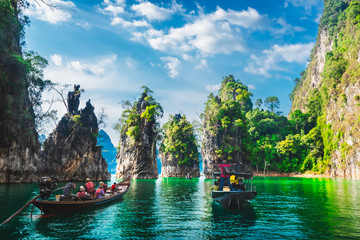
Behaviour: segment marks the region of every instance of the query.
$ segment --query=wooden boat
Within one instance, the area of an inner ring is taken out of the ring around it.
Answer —
[[[244,190],[236,191],[231,191],[226,187],[223,188],[223,191],[216,191],[216,181],[220,179],[221,173],[217,172],[213,173],[213,178],[212,197],[214,201],[227,208],[236,207],[240,208],[243,204],[248,203],[253,199],[254,199],[257,194],[255,186],[253,191],[252,178],[252,173],[238,173],[234,172],[229,175],[234,175],[243,181],[244,186]]]
[[[110,196],[99,199],[90,200],[76,201],[72,200],[56,201],[42,200],[38,199],[33,202],[33,205],[40,209],[42,213],[48,214],[68,212],[72,212],[87,208],[101,205],[109,203],[121,198],[131,187],[131,177],[129,176],[117,185],[122,188],[117,192],[110,193]]]

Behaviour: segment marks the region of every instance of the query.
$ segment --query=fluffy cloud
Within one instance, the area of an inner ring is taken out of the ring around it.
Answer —
[[[286,0],[285,5],[286,8],[288,5],[288,3],[290,3],[296,7],[304,7],[306,9],[310,9],[315,6],[319,6],[321,3],[321,1],[315,0]]]
[[[215,85],[206,85],[206,90],[213,92],[218,91],[220,89],[221,85],[222,84],[219,84]]]
[[[156,6],[157,5],[150,3],[152,2],[142,2],[136,5],[132,5],[131,9],[135,11],[138,15],[143,16],[150,20],[165,20],[171,17],[171,15],[175,12],[171,9],[168,9]]]
[[[72,16],[70,12],[71,10],[76,8],[75,4],[73,2],[69,1],[55,0],[50,0],[46,2],[48,2],[50,6],[49,6],[48,6],[40,1],[30,0],[29,0],[30,6],[24,10],[24,14],[28,16],[33,17],[40,20],[48,22],[52,24],[57,24],[61,22],[66,22],[70,20]],[[55,6],[53,7],[49,7],[51,6]]]
[[[173,57],[167,56],[169,57],[161,57],[161,59],[164,63],[165,61],[165,67],[169,70],[168,74],[171,78],[175,78],[179,73],[180,62],[179,59]]]
[[[55,55],[50,56],[51,61],[54,62],[55,65],[57,66],[61,66],[62,64],[62,56],[57,54],[53,54]]]
[[[73,70],[80,72],[82,72],[89,75],[93,75],[101,77],[105,74],[105,70],[107,66],[112,66],[115,61],[116,61],[117,57],[115,54],[111,56],[103,59],[96,63],[92,64],[81,63],[80,61],[72,61],[68,63],[67,64],[67,68]]]
[[[310,52],[314,45],[315,44],[311,42],[306,44],[299,44],[279,46],[280,45],[275,44],[271,49],[263,51],[261,56],[259,57],[255,55],[251,55],[249,65],[245,69],[245,71],[253,74],[262,75],[266,77],[271,77],[270,71],[285,71],[287,70],[277,65],[281,62],[286,62],[293,63],[291,62],[302,63],[306,63],[307,59],[310,54]]]
[[[206,69],[207,67],[207,63],[206,59],[201,59],[199,64],[195,66],[195,69]]]
[[[170,29],[167,34],[161,31],[150,29],[144,33],[134,33],[134,39],[145,39],[153,49],[159,50],[161,51],[182,54],[185,52],[196,51],[204,55],[222,53],[229,54],[235,51],[245,52],[244,42],[242,37],[240,28],[251,29],[255,29],[262,28],[267,19],[267,16],[262,16],[254,9],[250,8],[246,11],[236,11],[230,10],[226,11],[219,7],[218,7],[216,11],[210,14],[205,15],[201,15],[192,22],[184,25],[183,27]]]
[[[119,25],[119,24],[123,26],[124,27],[148,27],[149,25],[146,21],[142,20],[127,21],[120,17],[114,17],[111,22],[111,25]]]

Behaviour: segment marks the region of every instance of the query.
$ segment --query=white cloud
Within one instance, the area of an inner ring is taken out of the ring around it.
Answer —
[[[62,56],[57,54],[52,55],[50,57],[51,61],[53,61],[56,66],[61,66],[62,64]]]
[[[142,2],[136,5],[132,5],[131,9],[135,11],[138,15],[144,16],[150,20],[165,20],[171,17],[171,16],[174,12],[173,10],[160,7],[159,7],[152,3],[145,1],[147,2]]]
[[[106,73],[105,72],[106,67],[110,66],[114,63],[117,58],[116,54],[111,56],[103,59],[93,64],[82,63],[79,61],[72,61],[67,63],[67,68],[73,70],[80,72],[82,72],[89,75],[102,76]]]
[[[119,24],[123,26],[124,27],[148,27],[149,25],[146,21],[142,20],[127,21],[122,18],[118,17],[114,17],[112,20],[111,25],[119,25]]]
[[[207,62],[206,59],[201,59],[199,64],[195,66],[195,69],[206,69],[208,65],[207,66]]]
[[[314,45],[315,44],[311,42],[306,44],[297,44],[280,46],[276,44],[269,50],[262,51],[262,56],[259,57],[255,55],[251,55],[249,63],[247,67],[245,67],[245,71],[253,74],[262,75],[266,77],[271,77],[270,71],[285,71],[287,70],[277,65],[281,62],[286,62],[293,63],[291,62],[302,63],[306,63],[307,60]]]
[[[89,23],[87,22],[83,22],[81,23],[79,22],[75,24],[78,26],[79,26],[88,31],[89,29],[90,31],[91,27]]]
[[[220,89],[221,85],[222,84],[218,84],[216,85],[206,85],[206,90],[211,91],[211,92],[218,91]]]
[[[125,11],[123,7],[114,5],[110,3],[110,4],[105,7],[104,10],[104,11],[109,13],[113,15],[114,16],[118,16],[116,15],[121,14],[125,12]]]
[[[285,19],[283,18],[279,18],[274,21],[276,21],[276,25],[278,25],[278,27],[271,27],[271,33],[279,34],[283,35],[286,34],[290,34],[294,32],[301,32],[306,30],[303,27],[293,26],[291,24],[287,23]]]
[[[317,0],[286,0],[284,8],[288,7],[288,3],[291,3],[293,6],[298,7],[303,7],[307,10],[308,10],[315,6],[319,6],[321,3],[321,1]]]
[[[207,15],[203,14],[196,18],[193,22],[185,24],[183,27],[177,28],[170,28],[167,34],[162,31],[158,31],[151,29],[143,33],[138,32],[133,34],[134,40],[145,39],[153,49],[159,50],[165,52],[177,53],[182,55],[186,52],[196,51],[204,55],[222,53],[229,54],[235,51],[245,52],[244,42],[240,28],[251,29],[255,30],[264,27],[264,24],[267,20],[267,16],[260,15],[255,9],[249,8],[245,11],[238,11],[230,10],[226,11],[219,7],[218,7],[216,11]]]
[[[40,1],[30,0],[29,1],[30,5],[29,8],[25,8],[24,13],[25,15],[36,18],[37,19],[48,22],[52,24],[57,24],[61,22],[66,22],[70,20],[72,16],[70,12],[71,10],[76,8],[75,4],[74,3],[70,1],[54,0],[49,0],[48,3],[52,6],[56,6],[54,7],[50,7]]]
[[[248,85],[248,89],[255,90],[256,88],[254,85],[250,84]]]
[[[171,78],[175,78],[179,73],[180,62],[179,59],[173,57],[167,56],[169,57],[161,57],[161,59],[164,63],[165,61],[165,67],[169,70],[168,74]]]

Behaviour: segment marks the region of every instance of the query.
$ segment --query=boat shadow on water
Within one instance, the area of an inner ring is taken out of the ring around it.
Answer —
[[[115,207],[116,209],[118,204],[122,205],[120,204],[125,200],[122,198],[115,201],[117,202],[112,202],[99,206],[95,209],[91,208],[87,209],[81,209],[77,211],[73,212],[69,212],[53,214],[42,214],[34,215],[33,218],[34,228],[44,237],[54,238],[73,239],[79,238],[83,236],[89,235],[93,230],[95,222],[99,221],[98,218],[107,214],[103,212],[109,211],[113,211]]]
[[[220,223],[225,222],[229,220],[229,218],[232,219],[237,220],[232,223],[233,225],[238,225],[242,227],[250,227],[255,225],[257,218],[256,213],[253,206],[250,204],[245,204],[240,207],[242,208],[233,209],[229,209],[225,208],[218,203],[214,202],[212,202],[212,214],[213,222],[216,223]]]

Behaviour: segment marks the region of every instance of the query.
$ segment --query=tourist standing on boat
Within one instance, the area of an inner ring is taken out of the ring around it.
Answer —
[[[230,182],[230,171],[227,171],[226,168],[230,169],[230,166],[236,164],[226,164],[226,161],[223,161],[223,163],[217,165],[220,167],[221,171],[220,185],[218,191],[223,191],[224,182],[226,182],[229,187],[231,191],[235,191],[235,190]]]
[[[72,194],[71,191],[72,189],[76,189],[76,185],[73,179],[70,179],[70,180],[65,186],[63,190],[63,195],[67,198],[73,197],[77,198],[77,195]]]
[[[88,183],[85,184],[85,188],[87,192],[91,195],[91,198],[94,198],[95,192],[96,191],[94,183],[89,179],[91,178],[86,178],[86,182]]]

